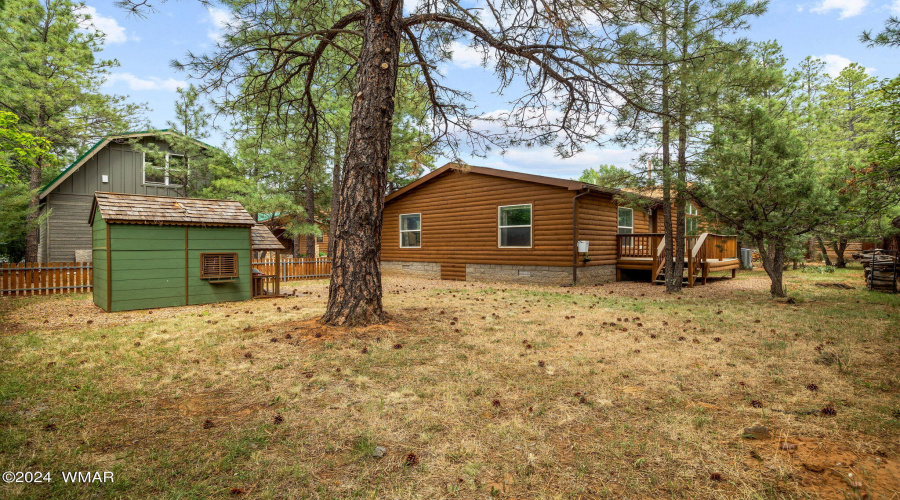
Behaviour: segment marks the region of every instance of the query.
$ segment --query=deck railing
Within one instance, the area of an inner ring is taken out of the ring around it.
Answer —
[[[664,235],[663,233],[632,233],[628,234],[617,234],[617,258],[648,258],[653,257],[658,246]]]
[[[698,235],[686,236],[683,241],[685,260],[685,268],[688,274],[688,280],[691,286],[694,282],[694,276],[708,260],[738,259],[738,253],[736,236],[729,236],[710,233],[702,233]],[[664,266],[664,233],[634,233],[630,234],[617,234],[617,259],[641,258],[652,258],[652,268],[654,277],[660,274]]]

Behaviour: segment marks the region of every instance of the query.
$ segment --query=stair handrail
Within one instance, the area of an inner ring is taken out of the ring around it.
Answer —
[[[698,237],[697,241],[692,249],[691,257],[696,258],[702,246],[705,242],[707,237],[710,234],[705,232]]]

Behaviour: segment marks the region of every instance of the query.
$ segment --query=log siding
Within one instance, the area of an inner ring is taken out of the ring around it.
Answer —
[[[386,263],[439,263],[444,279],[465,279],[466,264],[571,268],[573,263],[573,198],[584,191],[512,178],[451,169],[389,200],[385,206],[383,222],[381,260]],[[578,240],[590,240],[590,262],[586,263],[580,255],[577,260],[579,267],[616,265],[617,206],[612,194],[598,193],[592,191],[576,199],[578,214]],[[499,247],[499,206],[532,205],[532,244],[530,248]],[[399,240],[399,215],[421,213],[421,248],[401,248]],[[635,231],[648,231],[647,212],[636,209],[634,213]]]

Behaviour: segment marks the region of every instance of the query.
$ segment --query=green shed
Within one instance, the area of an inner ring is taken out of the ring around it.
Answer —
[[[90,214],[90,222],[92,230],[94,303],[108,312],[244,300],[251,299],[254,291],[251,254],[255,221],[238,201],[214,200],[96,192]]]

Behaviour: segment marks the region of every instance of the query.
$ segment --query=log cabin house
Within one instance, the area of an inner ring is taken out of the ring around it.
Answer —
[[[627,195],[621,191],[581,182],[475,166],[466,166],[450,163],[386,196],[380,257],[383,273],[455,280],[556,284],[595,284],[629,278],[655,280],[663,268],[660,203],[652,198],[642,196],[648,209],[619,206],[616,195]],[[697,275],[705,281],[710,272],[734,270],[739,267],[735,237],[700,233],[687,236],[686,281],[692,286]],[[690,218],[696,216],[696,210],[688,210]]]

